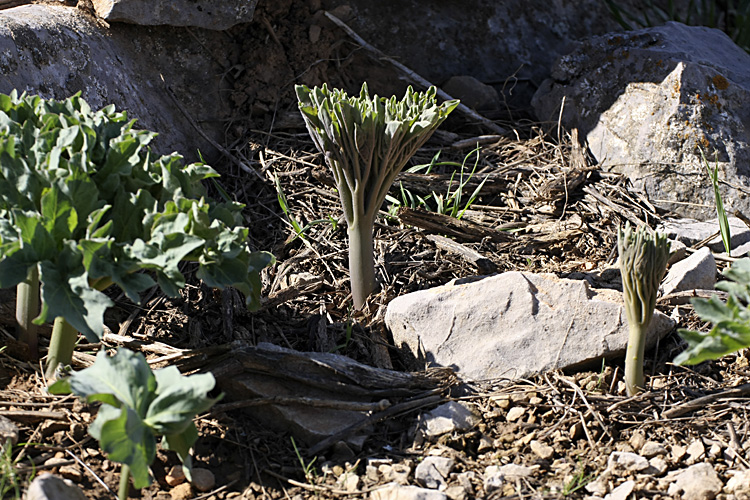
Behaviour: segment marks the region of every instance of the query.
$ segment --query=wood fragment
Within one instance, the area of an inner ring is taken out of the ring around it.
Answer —
[[[477,242],[487,238],[495,242],[508,242],[514,239],[513,235],[474,223],[445,215],[406,207],[402,207],[398,212],[397,216],[402,223],[423,229],[431,232],[448,235],[464,241]]]
[[[496,143],[505,136],[499,135],[482,135],[476,137],[460,140],[452,143],[451,147],[455,149],[459,149],[474,148],[483,145]]]
[[[497,271],[497,265],[489,259],[477,252],[459,243],[440,235],[430,234],[425,237],[434,243],[438,248],[458,255],[471,264],[482,274],[491,274]]]
[[[3,416],[15,421],[19,421],[27,423],[39,422],[46,420],[66,420],[69,416],[64,412],[41,410],[0,410],[0,416]]]
[[[368,43],[346,24],[328,11],[325,12],[326,17],[343,30],[353,39],[365,49],[379,58],[388,62],[403,73],[415,84],[425,89],[434,86],[433,84],[415,72],[396,60],[384,54],[378,49]],[[463,104],[459,103],[456,111],[481,124],[497,134],[506,134],[508,131],[470,108]],[[437,95],[446,101],[455,99],[438,87],[436,85]]]
[[[674,418],[699,409],[704,408],[709,404],[723,398],[744,397],[750,396],[750,384],[743,384],[743,385],[700,397],[676,406],[662,413],[662,417],[668,419]]]
[[[683,291],[671,293],[657,298],[657,304],[663,306],[667,306],[682,305],[690,303],[690,300],[694,298],[699,298],[708,299],[713,296],[715,296],[719,299],[725,301],[727,300],[729,295],[727,292],[718,290],[710,290],[696,289],[694,290]]]

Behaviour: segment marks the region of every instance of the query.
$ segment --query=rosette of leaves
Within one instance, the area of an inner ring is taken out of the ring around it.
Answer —
[[[717,283],[715,288],[729,292],[728,300],[723,302],[713,295],[708,299],[696,298],[690,299],[695,311],[702,320],[714,323],[710,331],[704,332],[681,329],[677,332],[689,346],[673,360],[678,365],[693,365],[704,361],[717,359],[742,349],[750,347],[750,291],[750,258],[744,258],[736,261],[721,273],[728,279]]]
[[[207,410],[218,400],[206,396],[214,388],[215,382],[212,374],[198,374],[183,376],[175,366],[152,371],[142,354],[125,349],[121,349],[111,358],[103,350],[99,352],[93,365],[51,385],[49,391],[55,394],[74,394],[90,403],[101,402],[95,421],[89,426],[89,434],[98,441],[110,460],[123,464],[121,473],[120,498],[127,499],[128,479],[132,474],[134,488],[148,487],[153,482],[148,469],[156,455],[157,436],[162,436],[162,446],[177,453],[184,465],[185,474],[190,480],[191,458],[189,451],[199,436],[193,419],[196,415]]]
[[[625,379],[628,395],[634,395],[642,389],[644,384],[643,365],[647,330],[653,316],[659,286],[664,276],[670,252],[670,245],[667,237],[644,226],[634,229],[626,222],[625,229],[618,228],[619,265],[622,279],[625,307],[629,330],[629,336],[626,350],[625,369]]]
[[[18,302],[18,317],[40,324],[55,319],[47,366],[49,375],[60,363],[69,364],[78,331],[91,342],[99,341],[103,331],[103,312],[114,303],[101,291],[115,283],[136,304],[140,293],[157,283],[168,296],[176,296],[186,281],[178,266],[183,260],[197,263],[197,276],[211,287],[234,286],[245,294],[249,307],[259,305],[260,282],[259,271],[274,260],[269,253],[251,251],[247,243],[248,229],[242,226],[241,205],[233,202],[208,203],[202,181],[219,175],[207,165],[199,163],[186,165],[178,154],[154,158],[148,145],[156,133],[134,129],[125,112],[116,112],[113,105],[94,112],[78,94],[60,102],[14,93],[0,96],[0,288],[20,285],[18,296],[32,302],[41,282],[41,311],[37,314],[33,304]]]
[[[327,85],[311,89],[300,84],[295,87],[300,109],[308,130],[318,150],[323,153],[336,183],[348,228],[350,278],[354,307],[361,310],[367,298],[376,288],[374,266],[373,241],[373,229],[375,218],[393,181],[414,154],[460,102],[453,100],[437,104],[436,89],[432,87],[425,92],[415,92],[410,86],[402,100],[395,98],[370,97],[365,82],[359,96],[349,96],[341,89],[328,90]]]

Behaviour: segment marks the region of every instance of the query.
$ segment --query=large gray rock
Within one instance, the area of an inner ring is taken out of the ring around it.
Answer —
[[[225,0],[221,1],[205,0],[92,0],[94,8],[98,16],[110,22],[123,22],[142,25],[192,26],[214,30],[225,30],[241,23],[251,22],[258,0]]]
[[[228,107],[219,100],[219,90],[222,71],[211,55],[184,30],[166,27],[160,30],[128,25],[117,25],[108,30],[74,7],[36,4],[0,11],[0,92],[7,94],[13,89],[52,98],[62,99],[80,91],[94,110],[113,103],[120,110],[127,110],[130,117],[138,119],[137,128],[148,129],[160,133],[153,144],[159,153],[165,154],[177,151],[189,158],[197,159],[197,148],[209,158],[216,155],[211,145],[196,133],[193,125],[197,119],[222,118]],[[201,41],[208,46],[225,42],[220,32],[204,32]],[[222,137],[223,126],[216,119],[216,129],[202,122],[203,130],[216,139]],[[187,118],[166,90],[162,75],[191,118]]]
[[[589,39],[571,53],[559,59],[552,71],[552,77],[543,83],[534,97],[533,104],[539,118],[556,120],[564,97],[562,121],[565,126],[578,128],[594,156],[604,168],[625,174],[637,189],[643,191],[654,204],[681,214],[703,220],[714,215],[714,193],[698,150],[702,148],[710,159],[718,150],[719,178],[740,188],[721,186],[727,212],[750,210],[750,199],[746,194],[750,181],[748,136],[750,124],[750,56],[737,46],[722,31],[701,27],[690,27],[670,21],[666,25],[620,34],[610,34]]]
[[[698,221],[691,219],[677,219],[667,218],[655,228],[669,238],[691,247],[715,235],[706,245],[711,251],[718,253],[724,251],[724,246],[721,236],[716,234],[720,228],[717,217],[707,221]],[[730,249],[735,250],[750,242],[750,229],[741,219],[729,215],[728,220],[731,235],[730,242]]]
[[[671,267],[662,282],[661,289],[662,294],[666,295],[672,293],[697,289],[706,290],[713,289],[716,282],[717,267],[715,259],[709,248],[703,247],[687,258],[678,262]]]
[[[515,379],[550,370],[567,367],[622,354],[627,344],[628,332],[621,293],[615,290],[593,289],[584,281],[561,279],[553,275],[509,272],[462,284],[452,284],[412,293],[394,299],[388,306],[385,319],[397,346],[404,348],[421,361],[441,366],[453,366],[463,378],[474,379],[506,378]],[[674,323],[662,313],[656,311],[647,336],[649,345],[672,329]]]

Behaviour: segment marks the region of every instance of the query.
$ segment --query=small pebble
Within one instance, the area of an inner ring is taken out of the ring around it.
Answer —
[[[667,455],[667,450],[662,444],[651,441],[647,441],[640,449],[640,455],[641,455],[648,459],[652,458],[658,455]]]
[[[170,495],[173,500],[187,500],[192,498],[193,494],[192,487],[190,483],[183,483],[170,490]]]
[[[525,408],[516,406],[516,407],[511,408],[508,412],[506,416],[507,421],[508,421],[512,422],[517,420],[523,416],[525,412]]]
[[[540,441],[536,440],[532,440],[530,443],[530,447],[533,453],[537,455],[540,459],[546,460],[550,458],[554,455],[554,448]]]
[[[216,482],[214,474],[210,470],[202,468],[193,468],[191,472],[192,484],[198,491],[203,492],[209,491],[215,486]]]
[[[174,465],[169,471],[165,477],[165,480],[169,486],[174,487],[185,482],[185,476],[182,465]]]

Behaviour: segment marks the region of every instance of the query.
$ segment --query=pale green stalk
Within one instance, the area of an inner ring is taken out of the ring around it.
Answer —
[[[55,379],[55,371],[59,364],[68,365],[72,362],[72,358],[79,332],[65,320],[61,315],[55,318],[47,357],[45,375],[49,381]]]
[[[130,468],[128,464],[123,463],[121,466],[121,474],[118,492],[118,500],[127,500],[129,495],[130,472]]]
[[[622,279],[625,308],[629,329],[629,335],[625,363],[625,379],[628,395],[634,395],[644,388],[643,364],[647,330],[653,315],[659,286],[666,270],[670,245],[665,235],[654,232],[644,226],[633,230],[628,222],[624,229],[620,228],[618,234],[619,263]]]
[[[29,348],[29,353],[32,359],[37,360],[39,355],[38,348],[38,329],[37,325],[33,323],[33,319],[37,317],[39,313],[39,276],[37,266],[33,266],[29,271],[27,279],[16,286],[16,319],[18,324],[19,340],[27,344]]]

